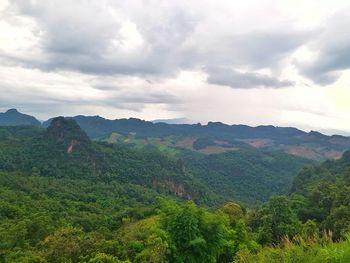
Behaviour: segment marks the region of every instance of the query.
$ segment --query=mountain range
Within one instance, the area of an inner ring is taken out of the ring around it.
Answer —
[[[150,141],[154,142],[155,140],[167,147],[188,149],[206,154],[221,153],[234,150],[240,148],[250,146],[257,149],[278,150],[293,155],[312,160],[337,159],[341,157],[343,152],[350,147],[350,138],[345,136],[336,135],[328,136],[315,131],[305,132],[296,128],[287,127],[263,126],[252,127],[245,125],[229,125],[219,122],[210,122],[206,125],[196,124],[170,124],[163,122],[150,122],[134,118],[110,120],[97,116],[85,116],[79,115],[71,118],[75,120],[83,130],[87,133],[90,138],[97,140],[108,140],[113,143],[113,138],[118,137],[118,141],[129,142],[138,139],[143,140],[143,144],[149,144]],[[51,120],[47,120],[41,124],[34,117],[20,113],[16,109],[11,109],[4,113],[0,113],[0,126],[15,125],[30,125],[48,127]]]
[[[23,167],[34,167],[39,169],[40,174],[60,174],[60,171],[69,171],[70,176],[79,177],[83,174],[86,175],[106,177],[106,173],[116,179],[127,178],[126,182],[132,182],[158,189],[162,187],[171,193],[198,200],[202,199],[209,204],[231,200],[235,200],[248,205],[253,205],[267,200],[271,195],[286,193],[290,187],[294,177],[303,166],[325,159],[338,159],[350,146],[350,138],[337,135],[329,136],[313,131],[308,133],[295,128],[288,128],[269,126],[252,127],[244,125],[229,125],[218,122],[210,122],[206,125],[196,124],[179,124],[155,123],[133,118],[110,120],[97,116],[82,116],[53,118],[41,123],[33,117],[12,109],[1,115],[0,126],[9,126],[1,131],[5,137],[11,153],[21,159],[13,159],[12,165],[23,163]],[[170,168],[162,169],[169,176],[165,178],[155,172],[159,168],[153,168],[149,171],[152,175],[145,181],[142,164],[151,156],[155,167],[158,160],[163,159],[167,167],[174,167],[173,178],[169,175]],[[10,144],[8,134],[15,138],[22,134],[31,137],[28,145],[28,137],[19,148],[16,140]],[[30,163],[30,158],[18,154],[19,149],[39,158],[34,163]],[[64,147],[58,146],[51,141],[52,135],[63,140]],[[114,176],[121,171],[116,167],[125,161],[125,175]],[[66,140],[64,134],[71,133],[76,135]],[[62,150],[58,152],[50,151],[51,147]],[[45,154],[41,156],[38,152],[38,147]],[[135,164],[136,159],[140,159],[139,167]],[[119,154],[119,161],[112,159]],[[131,164],[128,156],[134,156]],[[75,149],[80,149],[77,157]],[[131,167],[135,168],[131,171],[127,172]],[[65,169],[59,169],[63,164]],[[22,159],[29,162],[24,164]],[[75,155],[77,159],[70,158]]]
[[[155,124],[137,119],[107,120],[100,117],[79,116],[71,118],[57,117],[39,125],[25,120],[33,118],[12,110],[3,114],[5,120],[0,129],[0,262],[72,262],[76,263],[121,262],[273,262],[278,254],[283,262],[322,262],[326,252],[328,262],[348,262],[350,243],[347,239],[350,219],[349,207],[350,163],[350,151],[345,151],[341,158],[321,162],[288,153],[286,148],[275,146],[283,144],[287,148],[296,145],[313,149],[320,147],[338,148],[339,153],[346,148],[348,138],[340,136],[326,136],[316,132],[306,133],[296,129],[267,126],[254,127],[216,123],[205,125],[172,125],[163,123]],[[256,146],[247,139],[270,139],[270,145]]]

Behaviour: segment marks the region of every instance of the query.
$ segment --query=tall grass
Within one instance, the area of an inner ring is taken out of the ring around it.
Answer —
[[[244,263],[320,263],[350,263],[350,234],[345,240],[338,242],[333,242],[331,233],[326,233],[320,238],[315,236],[307,237],[298,236],[292,239],[286,238],[282,241],[280,245],[275,247],[263,247],[259,252],[255,254],[246,250],[238,252],[238,258],[235,262]]]

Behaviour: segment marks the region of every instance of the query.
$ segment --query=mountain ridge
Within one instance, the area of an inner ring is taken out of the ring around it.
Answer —
[[[9,126],[26,125],[41,126],[41,123],[34,117],[33,116],[21,113],[16,109],[12,108],[3,113],[0,113],[0,126]]]
[[[213,193],[209,191],[187,172],[183,168],[182,164],[159,153],[138,151],[124,146],[92,141],[74,120],[58,117],[53,119],[47,130],[30,126],[0,127],[0,171],[12,172],[17,171],[29,175],[48,177],[84,180],[92,180],[98,182],[117,182],[121,184],[134,184],[181,198],[202,201],[206,199],[205,192],[211,202],[215,200],[210,197]]]
[[[114,133],[118,133],[124,136],[131,136],[139,138],[158,138],[162,140],[169,137],[177,137],[179,143],[171,146],[178,147],[183,147],[193,150],[195,141],[198,140],[208,139],[208,150],[203,150],[209,153],[222,152],[230,151],[238,145],[243,144],[251,146],[258,149],[266,149],[281,150],[286,153],[314,160],[336,159],[341,157],[344,151],[350,148],[350,137],[339,135],[328,136],[316,131],[306,132],[294,127],[282,127],[270,125],[261,125],[254,127],[241,124],[228,125],[221,122],[208,122],[205,126],[199,123],[195,124],[169,124],[162,122],[155,123],[135,118],[127,118],[111,120],[98,116],[90,116],[79,115],[72,117],[65,118],[75,120],[79,125],[88,135],[92,139],[99,140],[107,137]],[[42,127],[48,127],[52,119],[50,119],[42,123]]]

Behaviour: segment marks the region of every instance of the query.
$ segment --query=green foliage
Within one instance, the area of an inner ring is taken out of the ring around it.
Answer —
[[[183,198],[191,198],[200,202],[211,204],[217,203],[215,195],[209,192],[206,187],[185,170],[180,162],[157,152],[135,150],[125,146],[113,145],[106,143],[92,142],[73,120],[60,117],[53,120],[47,131],[30,127],[16,127],[0,128],[0,171],[20,171],[28,175],[62,178],[96,180],[104,182],[116,181],[120,183],[131,183],[156,188],[161,194],[176,195]]]
[[[121,261],[116,258],[116,257],[102,253],[97,253],[97,255],[89,260],[88,263],[126,263],[130,261]]]
[[[241,206],[236,203],[233,202],[229,202],[224,205],[222,209],[224,213],[228,215],[229,216],[230,222],[231,224],[235,224],[236,222],[244,217],[244,211]]]
[[[296,178],[292,188],[292,198],[296,196],[304,198],[298,207],[298,215],[301,221],[305,222],[308,220],[312,220],[317,223],[320,228],[332,231],[334,239],[342,238],[350,228],[350,200],[349,196],[350,192],[350,185],[348,180],[350,168],[350,161],[347,157],[349,152],[346,152],[343,158],[335,161],[327,161],[318,166],[312,167],[308,167],[302,170]]]
[[[219,196],[225,201],[235,200],[250,206],[259,204],[267,200],[271,195],[287,193],[292,183],[293,178],[299,169],[310,162],[304,159],[279,152],[261,151],[255,149],[246,148],[238,150],[219,154],[205,155],[187,151],[182,152],[179,156],[184,165],[195,177],[200,179],[211,190]]]
[[[170,262],[216,262],[219,257],[228,252],[226,250],[232,248],[227,244],[232,244],[233,240],[232,231],[230,231],[228,218],[222,212],[218,211],[214,213],[210,213],[207,211],[194,205],[192,202],[188,202],[182,205],[178,205],[172,202],[167,202],[161,207],[162,215],[162,219],[161,223],[164,228],[169,234]],[[231,258],[233,255],[233,250],[231,250]]]
[[[237,263],[346,263],[350,262],[350,239],[337,243],[332,242],[332,240],[326,237],[326,240],[314,239],[303,239],[299,237],[291,241],[286,239],[281,246],[275,247],[265,247],[257,253],[252,253],[247,250],[239,252]]]
[[[74,258],[78,263],[81,257],[91,256],[97,251],[104,252],[109,251],[108,245],[113,237],[112,233],[122,226],[124,217],[134,221],[154,213],[155,200],[158,195],[156,192],[137,185],[113,183],[95,182],[88,180],[45,177],[26,176],[19,174],[0,173],[0,262],[19,262],[22,257],[30,257],[31,250],[36,250],[35,257],[53,258],[58,254],[66,258]],[[17,254],[25,251],[25,255]],[[18,259],[11,261],[9,257]],[[76,244],[71,247],[70,242]]]
[[[54,262],[86,263],[145,262],[161,263],[170,262],[191,263],[214,262],[350,262],[350,242],[348,237],[350,228],[350,153],[345,153],[342,159],[303,169],[295,179],[289,195],[275,196],[258,208],[248,210],[235,202],[228,202],[219,209],[201,207],[194,203],[217,204],[218,200],[213,192],[220,193],[222,201],[236,195],[238,200],[252,203],[264,200],[273,192],[279,192],[290,176],[285,170],[291,173],[305,161],[281,153],[256,151],[246,148],[232,152],[206,156],[192,152],[178,151],[171,157],[160,154],[158,150],[148,149],[135,150],[130,147],[99,142],[92,142],[74,121],[57,117],[46,131],[35,127],[14,127],[0,128],[0,262],[31,262],[35,263]],[[207,184],[211,191],[200,182]],[[190,198],[195,201],[183,201]]]
[[[192,147],[196,150],[200,150],[212,145],[215,145],[214,141],[211,139],[207,137],[202,137],[197,139],[193,142],[193,143]]]
[[[265,244],[278,243],[283,237],[288,236],[292,237],[298,233],[301,227],[301,223],[297,217],[296,213],[293,209],[292,203],[287,197],[283,196],[277,196],[271,198],[268,202],[255,212],[251,218],[250,224],[254,231],[258,233],[258,240],[261,244]]]
[[[200,137],[196,139],[191,137],[169,136],[160,138],[154,137],[143,137],[135,135],[124,135],[113,133],[111,135],[100,139],[102,140],[126,146],[133,149],[141,149],[145,152],[161,153],[179,160],[185,169],[217,196],[220,202],[214,203],[221,203],[233,200],[251,206],[259,204],[267,200],[271,195],[287,193],[291,186],[293,178],[304,165],[312,163],[311,161],[306,159],[287,154],[281,151],[256,149],[240,141],[222,141],[206,136]],[[206,152],[208,146],[213,146],[213,153]],[[207,153],[196,152],[196,150],[205,152]]]
[[[80,229],[75,228],[71,227],[66,227],[68,228],[59,229],[52,234],[48,236],[39,244],[40,252],[44,257],[47,261],[55,263],[64,262],[79,262],[82,258],[91,256],[97,248],[101,246],[102,238],[97,234],[92,233],[86,234]]]
[[[119,242],[119,248],[117,254],[119,253],[120,258],[127,258],[134,262],[153,262],[157,263],[166,262],[167,253],[168,253],[167,233],[159,227],[159,216],[153,216],[145,219],[134,222],[130,222],[125,224],[117,231],[117,235],[116,237]]]

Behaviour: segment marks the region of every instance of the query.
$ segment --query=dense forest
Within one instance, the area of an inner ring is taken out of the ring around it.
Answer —
[[[220,202],[234,200],[248,206],[255,206],[267,200],[270,195],[287,193],[290,187],[295,174],[305,165],[314,163],[313,161],[303,158],[284,153],[283,151],[263,150],[258,150],[250,146],[239,145],[241,147],[227,152],[212,153],[208,154],[178,147],[174,147],[167,144],[167,141],[176,140],[176,138],[166,138],[160,142],[156,139],[147,138],[147,142],[143,139],[130,136],[126,137],[119,134],[114,133],[101,141],[104,141],[133,149],[141,150],[145,152],[165,155],[178,161],[184,168],[189,173],[203,184],[220,198]]]
[[[0,262],[83,262],[87,263],[114,262],[287,262],[349,262],[350,258],[350,169],[350,152],[345,152],[341,159],[315,164],[307,163],[294,179],[289,190],[283,195],[275,195],[259,206],[254,207],[235,200],[227,200],[214,189],[237,189],[220,169],[249,169],[250,163],[256,163],[251,168],[253,177],[249,178],[253,187],[256,179],[267,164],[274,167],[276,174],[266,173],[261,176],[271,175],[274,180],[278,180],[278,172],[295,167],[284,153],[233,151],[215,155],[195,155],[191,152],[181,152],[183,159],[146,148],[137,149],[131,146],[91,140],[74,120],[60,117],[54,119],[47,129],[31,126],[10,126],[0,128]],[[232,155],[239,155],[237,163],[231,163]],[[216,175],[221,184],[215,185],[213,179]],[[242,189],[250,185],[241,184]]]
[[[327,136],[318,132],[312,131],[308,133],[291,127],[262,126],[252,127],[244,125],[229,125],[219,122],[209,122],[205,125],[199,124],[178,124],[156,123],[133,118],[125,119],[108,120],[98,116],[74,116],[73,118],[91,138],[99,138],[107,136],[114,132],[116,132],[125,136],[134,135],[138,138],[142,138],[146,139],[153,138],[163,139],[169,137],[177,138],[176,143],[171,146],[183,147],[198,150],[205,150],[205,148],[216,148],[223,152],[230,151],[233,149],[249,146],[260,149],[275,150],[282,151],[286,153],[313,160],[324,160],[330,158],[341,157],[341,154],[350,147],[350,138],[337,135]],[[43,125],[47,127],[52,120],[47,120]]]
[[[152,151],[137,151],[121,145],[117,145],[100,142],[92,142],[86,134],[80,128],[75,121],[59,117],[46,129],[27,126],[13,126],[0,128],[0,169],[6,171],[19,171],[25,174],[49,177],[98,180],[104,182],[116,181],[120,183],[132,183],[144,186],[151,186],[163,193],[175,194],[181,197],[210,203],[215,201],[215,196],[191,175],[184,170],[180,162],[176,160]]]
[[[199,153],[194,153],[191,151],[182,151],[177,155],[186,168],[197,178],[201,180],[208,188],[219,196],[225,201],[234,200],[247,206],[255,206],[267,200],[271,195],[287,193],[291,184],[295,174],[304,166],[313,162],[306,159],[286,154],[280,151],[258,151],[248,148],[217,154],[204,155]]]

